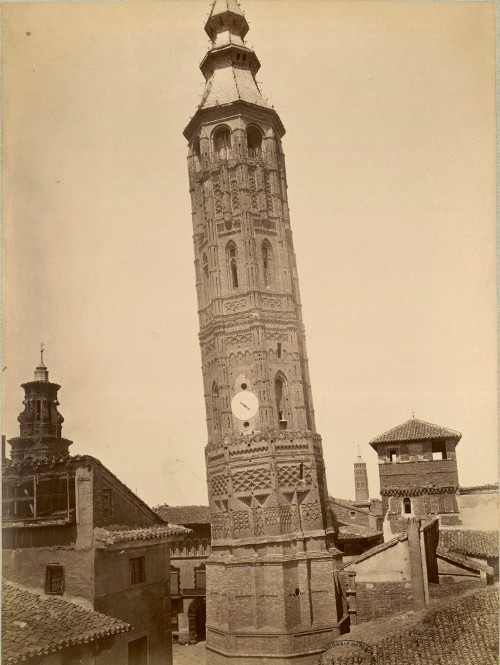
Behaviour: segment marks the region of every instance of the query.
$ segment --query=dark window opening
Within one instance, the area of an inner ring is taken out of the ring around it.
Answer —
[[[206,589],[206,575],[205,564],[201,564],[198,568],[195,569],[195,589]]]
[[[194,144],[193,148],[193,152],[198,162],[198,164],[201,160],[201,153],[200,140],[201,139],[197,138]]]
[[[112,494],[112,490],[109,488],[105,488],[102,490],[103,512],[103,519],[110,519],[113,515]]]
[[[278,358],[281,358],[282,344],[280,343],[278,343],[277,348],[277,354]]]
[[[36,402],[36,419],[38,419],[38,421],[41,417],[41,402],[42,401],[38,400]]]
[[[277,409],[279,425],[280,429],[287,429],[287,420],[285,416],[285,388],[283,379],[281,377],[277,377],[275,381],[275,393]]]
[[[203,260],[203,271],[205,278],[208,278],[209,274],[208,265],[208,259],[206,253],[205,254],[204,252],[202,262]]]
[[[246,383],[242,383],[241,385],[241,389],[244,390],[248,389],[247,388],[247,384]]]
[[[49,594],[58,595],[63,595],[64,591],[64,570],[63,566],[55,565],[51,565],[46,567],[45,587],[45,593]]]
[[[407,514],[411,514],[411,500],[408,498],[404,498],[403,501],[404,513]]]
[[[302,463],[300,463],[299,472],[299,479],[302,480],[304,476],[304,464]]]
[[[397,462],[398,456],[398,451],[396,450],[390,450],[389,452],[389,456],[390,462]]]
[[[356,517],[356,511],[350,511],[350,517],[352,518]]]
[[[250,126],[247,130],[247,145],[248,153],[250,157],[257,158],[262,155],[262,134],[261,130],[254,126]]]
[[[446,442],[432,442],[432,456],[433,460],[442,460],[447,459]]]
[[[135,585],[141,583],[145,581],[145,556],[136,557],[129,559],[130,584]]]
[[[229,156],[231,145],[231,136],[230,131],[227,127],[223,127],[216,130],[214,137],[214,149],[217,154],[223,159],[228,158]]]
[[[178,600],[172,600],[171,603],[171,626],[172,630],[178,630],[179,621],[178,617],[179,611],[179,604],[180,604]]]
[[[233,288],[238,288],[238,278],[236,260],[233,258],[231,261],[231,270],[232,284]]]
[[[175,596],[180,595],[180,569],[171,566],[170,581],[170,588],[171,596]]]

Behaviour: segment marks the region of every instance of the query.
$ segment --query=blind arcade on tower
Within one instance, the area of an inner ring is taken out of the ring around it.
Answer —
[[[262,95],[254,77],[260,66],[256,55],[243,41],[249,26],[237,0],[214,0],[205,28],[212,44],[200,67],[206,81],[203,97],[184,134],[189,143],[188,164],[192,210],[195,263],[208,442],[205,449],[212,532],[212,555],[207,561],[207,663],[239,662],[251,664],[273,657],[273,663],[313,663],[324,646],[341,632],[335,573],[339,553],[334,545],[320,435],[316,434],[297,275],[287,201],[285,164],[281,141],[285,131],[278,114]]]

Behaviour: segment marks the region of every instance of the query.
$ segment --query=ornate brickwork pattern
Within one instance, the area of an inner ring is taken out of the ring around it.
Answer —
[[[250,525],[249,510],[241,510],[239,511],[233,511],[231,515],[232,516],[233,532],[233,537],[241,537],[249,535],[251,529]]]
[[[223,512],[219,513],[212,513],[210,517],[211,522],[212,536],[214,540],[230,538],[231,536],[229,517],[227,512]]]
[[[261,506],[257,506],[254,510],[254,535],[259,536],[264,534],[264,530],[265,522],[263,511],[264,510]]]
[[[252,332],[239,332],[241,333],[230,334],[226,336],[226,343],[229,345],[238,345],[251,342],[252,340]]]
[[[278,473],[278,485],[281,487],[285,487],[294,486],[299,484],[304,485],[308,485],[312,483],[312,477],[310,465],[292,464],[280,464],[277,469]]]
[[[302,521],[306,523],[317,522],[320,518],[320,508],[319,501],[316,501],[308,503],[303,503],[300,507],[301,517]]]
[[[298,516],[297,507],[293,505],[285,506],[281,505],[283,506],[279,506],[279,516],[281,525],[285,528],[286,531],[296,531],[300,530],[300,525]]]
[[[239,298],[241,299],[230,300],[225,302],[224,305],[226,312],[231,313],[237,312],[242,310],[246,308],[247,304],[247,298]]]
[[[258,199],[256,183],[256,179],[255,168],[249,170],[249,187],[251,195],[251,206],[252,210],[257,211],[258,209]]]
[[[216,214],[218,215],[222,214],[223,209],[222,204],[222,199],[220,177],[220,173],[215,171],[212,175],[212,182]]]
[[[282,309],[282,302],[279,298],[275,298],[268,296],[263,296],[262,299],[262,303],[265,308],[272,309]]]
[[[269,330],[265,332],[265,339],[268,340],[273,341],[284,342],[288,341],[288,335],[286,332],[275,330]]]
[[[263,512],[264,520],[266,526],[274,526],[278,524],[279,520],[278,506],[271,506],[263,508]]]
[[[223,474],[219,474],[214,476],[211,480],[212,494],[218,496],[227,494],[227,482],[226,478]]]
[[[273,201],[271,189],[271,181],[270,172],[266,170],[265,175],[265,182],[266,200],[268,209],[270,214],[273,214]]]
[[[270,471],[269,467],[261,467],[257,468],[252,468],[247,470],[234,473],[232,477],[233,490],[238,493],[258,490],[269,489],[271,485]]]
[[[237,212],[239,208],[239,203],[238,184],[236,178],[232,177],[230,182],[230,186],[231,202],[233,213]]]

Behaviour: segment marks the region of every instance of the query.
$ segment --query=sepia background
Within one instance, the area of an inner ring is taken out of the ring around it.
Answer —
[[[341,1],[323,0],[243,0],[250,29],[247,39],[263,65],[256,78],[288,129],[283,140],[317,427],[323,438],[329,492],[335,496],[354,498],[353,463],[358,446],[368,466],[371,496],[379,495],[376,456],[367,441],[413,416],[463,432],[458,449],[459,480],[465,486],[497,480],[495,256],[495,117],[493,4],[482,3]],[[150,504],[207,503],[204,457],[206,434],[198,329],[185,140],[181,133],[198,105],[204,82],[198,66],[208,46],[203,27],[210,4],[207,0],[163,0],[159,2],[105,2],[3,3],[2,11],[3,130],[3,434],[17,436],[23,382],[31,379],[43,340],[51,380],[61,384],[60,409],[65,418],[63,435],[73,440],[72,454],[93,454]]]

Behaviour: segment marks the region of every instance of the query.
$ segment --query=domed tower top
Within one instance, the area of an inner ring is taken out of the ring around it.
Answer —
[[[273,118],[279,137],[283,136],[285,131],[277,113],[262,95],[255,77],[260,68],[260,63],[254,51],[246,45],[244,39],[249,29],[245,16],[237,0],[214,0],[204,29],[211,39],[211,46],[200,64],[200,68],[206,80],[205,88],[196,113],[184,131],[184,136],[190,141],[197,129],[199,121],[208,113],[218,110],[222,111],[234,104],[247,104],[264,109]]]
[[[43,360],[43,347],[42,345],[40,363],[35,369],[33,381],[22,384],[25,394],[23,402],[24,409],[17,418],[20,425],[20,436],[9,440],[11,447],[11,458],[14,463],[19,462],[26,458],[41,459],[48,457],[57,457],[69,455],[69,447],[72,442],[62,437],[62,425],[64,419],[57,409],[59,402],[57,398],[60,385],[50,382],[47,368]]]

